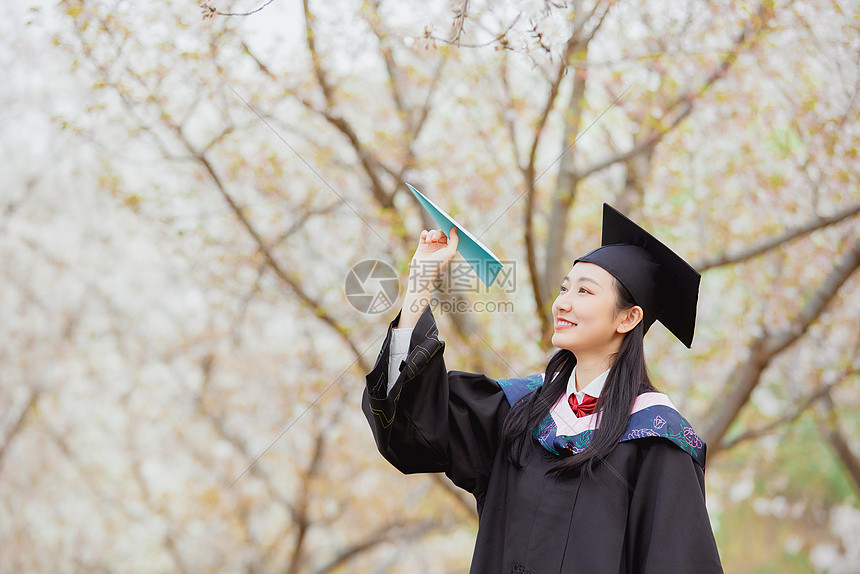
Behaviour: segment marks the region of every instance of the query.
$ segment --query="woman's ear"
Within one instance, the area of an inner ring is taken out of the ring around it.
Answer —
[[[618,324],[616,329],[618,333],[625,334],[634,329],[644,318],[644,313],[641,307],[637,305],[623,311],[619,315],[620,322]]]

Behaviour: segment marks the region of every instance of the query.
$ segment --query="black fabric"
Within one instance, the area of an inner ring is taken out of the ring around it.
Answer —
[[[403,473],[444,472],[456,485],[475,495],[480,523],[471,567],[471,573],[643,573],[686,573],[707,574],[722,571],[705,504],[703,471],[689,455],[664,438],[646,438],[620,443],[592,479],[547,477],[555,456],[533,442],[520,469],[507,462],[501,450],[501,426],[510,407],[497,382],[481,374],[446,370],[443,357],[444,343],[439,340],[433,315],[427,308],[413,331],[407,363],[389,394],[385,395],[391,329],[399,320],[399,314],[392,323],[373,371],[368,375],[362,405],[381,454]]]

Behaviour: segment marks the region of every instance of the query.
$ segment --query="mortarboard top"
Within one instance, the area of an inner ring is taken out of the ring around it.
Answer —
[[[696,270],[674,252],[635,223],[608,204],[604,203],[602,241],[601,247],[576,260],[596,264],[610,273],[627,288],[644,313],[643,323],[646,332],[657,319],[689,348],[693,338],[699,287],[701,276]]]

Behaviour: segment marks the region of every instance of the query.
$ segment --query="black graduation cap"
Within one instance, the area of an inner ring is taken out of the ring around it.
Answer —
[[[604,203],[602,241],[601,247],[576,260],[596,264],[610,273],[628,289],[636,302],[644,311],[643,323],[646,332],[657,319],[689,348],[692,342],[694,332],[698,294],[701,276],[696,270],[669,248],[610,205]]]

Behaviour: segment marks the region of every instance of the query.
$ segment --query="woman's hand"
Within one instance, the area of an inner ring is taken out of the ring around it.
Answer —
[[[422,231],[417,248],[411,262],[406,292],[399,322],[397,328],[413,328],[426,307],[429,303],[432,295],[433,284],[439,275],[456,255],[459,240],[458,231],[454,226],[449,239],[442,231],[437,229]]]
[[[449,264],[456,254],[459,240],[457,227],[452,227],[450,240],[440,229],[422,231],[417,249],[412,259],[412,268],[419,264],[428,263],[427,266],[432,274],[435,268],[436,275]]]

